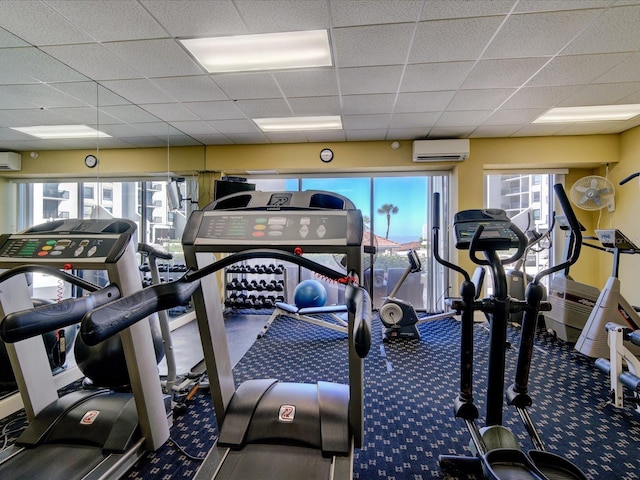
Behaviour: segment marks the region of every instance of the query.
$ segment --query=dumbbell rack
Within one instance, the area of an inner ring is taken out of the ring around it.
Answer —
[[[229,310],[237,310],[246,309],[251,310],[274,309],[276,302],[287,302],[286,285],[286,268],[282,265],[271,264],[267,265],[255,265],[239,264],[228,267],[225,271],[225,307]],[[264,278],[256,279],[260,276],[276,277],[268,280]]]

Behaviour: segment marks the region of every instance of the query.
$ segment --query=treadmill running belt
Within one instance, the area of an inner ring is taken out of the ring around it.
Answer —
[[[36,449],[26,449],[3,465],[3,478],[14,480],[32,480],[36,478],[43,478],[73,480],[81,479],[104,459],[101,448],[67,445],[41,445]]]
[[[230,450],[215,480],[222,479],[261,480],[266,478],[291,479],[330,479],[332,459],[323,457],[320,450],[316,449],[285,445],[251,444],[238,451]]]

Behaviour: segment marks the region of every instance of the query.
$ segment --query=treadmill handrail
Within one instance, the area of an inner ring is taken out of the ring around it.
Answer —
[[[38,272],[57,277],[69,283],[77,286],[84,290],[91,292],[100,290],[102,287],[87,281],[75,275],[51,266],[34,264],[23,264],[0,273],[0,283],[1,283],[19,274]]]
[[[355,352],[361,359],[367,356],[371,346],[371,301],[368,292],[363,288],[352,284],[348,284],[345,289],[345,301],[348,311],[354,314],[354,334],[353,338]]]
[[[85,314],[95,308],[108,303],[120,297],[120,289],[113,283],[104,288],[81,297],[75,298],[69,298],[56,303],[46,304],[36,307],[7,314],[0,323],[0,336],[6,343],[12,343],[66,327],[80,322]]]
[[[252,249],[232,254],[200,269],[188,272],[177,280],[147,287],[127,297],[123,297],[87,313],[83,318],[80,331],[83,339],[88,345],[94,345],[134,324],[153,313],[175,307],[186,303],[199,285],[199,280],[232,264],[254,258],[272,258],[297,264],[328,278],[343,283],[348,283],[354,277],[345,277],[344,273],[332,269],[302,256],[274,249]]]

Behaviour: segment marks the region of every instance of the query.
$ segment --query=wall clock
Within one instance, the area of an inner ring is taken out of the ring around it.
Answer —
[[[327,163],[331,161],[332,160],[334,155],[332,150],[328,148],[325,148],[320,151],[320,158],[323,162]]]
[[[98,163],[98,160],[96,156],[94,155],[87,155],[84,161],[86,166],[90,168],[94,168]]]

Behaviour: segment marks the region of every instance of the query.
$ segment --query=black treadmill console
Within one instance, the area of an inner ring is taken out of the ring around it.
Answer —
[[[601,243],[605,248],[616,248],[621,250],[636,251],[638,250],[638,246],[618,229],[603,229],[601,230],[595,230],[596,235]]]
[[[456,241],[454,246],[461,250],[468,250],[470,246],[471,241],[479,226],[483,225],[483,230],[477,244],[477,250],[481,251],[486,250],[507,250],[513,248],[518,248],[520,240],[514,231],[515,227],[504,210],[498,209],[475,209],[471,210],[467,210],[456,213],[454,217],[453,227]]]

